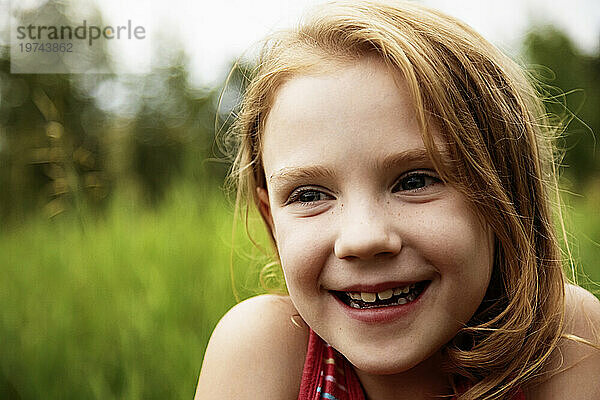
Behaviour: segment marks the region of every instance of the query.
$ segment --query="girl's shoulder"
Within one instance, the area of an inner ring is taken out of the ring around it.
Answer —
[[[565,333],[544,372],[543,380],[538,384],[528,389],[525,397],[530,400],[542,399],[547,400],[572,398],[573,399],[600,399],[600,386],[597,379],[600,375],[600,302],[594,295],[582,288],[568,284],[565,290]]]
[[[262,295],[241,302],[234,307],[220,320],[211,337],[205,353],[197,389],[195,400],[219,398],[252,399],[269,399],[296,398],[298,394],[307,347],[309,332],[308,326],[302,321],[288,296]]]

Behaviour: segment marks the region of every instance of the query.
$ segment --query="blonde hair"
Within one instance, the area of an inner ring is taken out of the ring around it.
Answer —
[[[248,204],[258,204],[256,187],[266,187],[261,155],[264,125],[278,88],[287,80],[335,61],[349,61],[370,55],[376,56],[402,75],[412,98],[425,146],[440,175],[463,193],[478,213],[491,227],[495,235],[495,257],[492,279],[483,302],[473,317],[444,349],[447,361],[446,368],[456,386],[465,381],[470,382],[468,390],[458,396],[460,400],[510,398],[514,391],[537,376],[557,345],[563,330],[565,281],[559,245],[552,226],[551,198],[557,193],[553,140],[557,132],[549,124],[537,91],[521,68],[465,24],[440,12],[412,3],[360,1],[330,3],[320,7],[295,29],[277,33],[266,40],[231,133],[239,143],[229,179],[237,184],[236,211],[244,198]],[[443,165],[428,128],[433,122],[439,130],[450,153],[450,162]]]

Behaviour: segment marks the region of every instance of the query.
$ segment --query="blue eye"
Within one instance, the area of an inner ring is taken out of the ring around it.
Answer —
[[[425,173],[415,172],[417,173],[410,173],[399,180],[394,187],[395,191],[405,191],[412,192],[422,190],[430,186],[441,182],[442,181],[438,178]]]
[[[286,204],[290,204],[296,202],[301,203],[299,204],[306,203],[311,203],[327,199],[331,197],[323,192],[315,189],[301,189],[293,192],[290,196]]]

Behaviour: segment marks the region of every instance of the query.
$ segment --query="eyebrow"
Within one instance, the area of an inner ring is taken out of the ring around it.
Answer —
[[[335,173],[330,168],[320,165],[313,165],[305,167],[285,167],[278,170],[269,176],[268,180],[272,185],[277,186],[281,185],[286,181],[291,181],[307,179],[321,179],[334,177]],[[427,163],[432,161],[424,147],[408,150],[387,156],[382,160],[375,161],[374,167],[379,170],[388,170],[403,165],[417,163]],[[442,158],[444,158],[444,153],[441,153]]]

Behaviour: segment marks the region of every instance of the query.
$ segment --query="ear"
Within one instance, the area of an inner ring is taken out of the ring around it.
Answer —
[[[258,207],[261,215],[266,224],[268,225],[272,236],[274,236],[274,227],[268,195],[267,189],[260,187],[256,188],[258,200]]]

